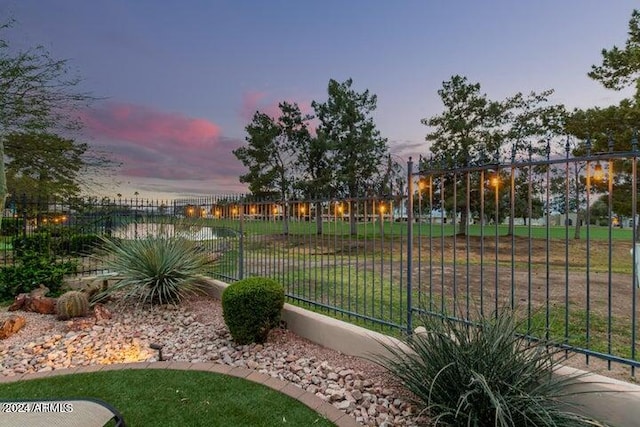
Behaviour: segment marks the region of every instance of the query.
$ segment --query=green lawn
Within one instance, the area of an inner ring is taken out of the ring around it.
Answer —
[[[632,353],[632,345],[631,336],[632,328],[630,319],[612,318],[609,325],[607,317],[592,311],[588,315],[588,324],[589,338],[587,342],[587,310],[569,305],[567,317],[565,319],[565,309],[561,307],[551,307],[549,314],[549,324],[547,325],[546,314],[543,309],[538,310],[532,315],[530,323],[531,329],[538,332],[537,336],[545,337],[545,330],[548,331],[548,338],[555,342],[567,344],[577,347],[593,350],[605,354],[609,353],[621,357],[637,360],[637,353]],[[521,332],[527,332],[524,328]],[[523,326],[527,325],[526,320]]]
[[[237,273],[238,263],[238,249],[232,249],[223,253],[216,263],[213,266],[210,273],[214,277],[220,277],[224,278],[229,277],[236,277]]]
[[[358,237],[379,237],[382,231],[385,236],[394,236],[407,235],[407,222],[391,222],[386,219],[382,228],[379,222],[361,222],[357,224]],[[573,239],[575,227],[553,226],[548,227],[542,226],[515,226],[515,235],[523,237],[546,238],[548,233],[550,239],[566,239],[567,230],[569,239]],[[248,234],[266,235],[279,234],[283,232],[283,221],[244,220],[243,229]],[[438,237],[442,235],[449,236],[453,235],[454,230],[452,224],[432,224],[424,223],[414,223],[414,235]],[[316,234],[316,221],[300,221],[294,219],[289,222],[289,234],[296,235]],[[323,235],[349,235],[350,229],[349,221],[323,222]],[[197,219],[193,222],[204,226],[227,227],[238,230],[240,226],[240,221],[236,219]],[[488,237],[496,236],[496,225],[486,225],[474,224],[469,226],[469,233],[473,236],[479,236],[483,234]],[[590,240],[609,240],[609,228],[605,226],[589,226]],[[616,228],[611,228],[612,240],[631,240],[633,231],[629,228]],[[508,225],[498,225],[497,229],[499,236],[506,236],[508,232]],[[581,226],[581,239],[586,238],[587,230],[586,226]]]
[[[120,411],[129,426],[143,427],[168,426],[182,427],[213,426],[335,426],[331,422],[296,400],[262,385],[239,378],[210,372],[150,369],[146,370],[123,370],[58,376],[54,377],[0,384],[0,398],[22,399],[71,398],[93,397],[104,400]]]
[[[307,267],[290,269],[282,275],[277,276],[277,280],[285,285],[285,291],[291,296],[314,301],[330,306],[338,307],[346,311],[352,312],[400,325],[406,322],[406,294],[405,289],[392,285],[392,279],[383,273],[363,270],[359,271],[349,266],[326,266],[311,268]],[[332,314],[343,319],[350,316],[341,314],[336,309]],[[352,323],[363,324],[351,318]]]

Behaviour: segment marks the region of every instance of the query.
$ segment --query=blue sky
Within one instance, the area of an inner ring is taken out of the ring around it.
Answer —
[[[86,141],[110,152],[124,163],[115,181],[102,191],[110,196],[120,193],[127,197],[136,191],[149,198],[236,192],[245,188],[237,179],[244,169],[230,151],[244,143],[244,128],[255,110],[273,111],[280,100],[296,101],[306,109],[312,100],[325,101],[328,80],[353,78],[356,90],[368,89],[379,96],[375,120],[383,136],[388,137],[391,151],[405,158],[429,153],[424,137],[428,130],[419,120],[443,111],[436,90],[455,73],[482,84],[482,90],[495,99],[502,99],[515,93],[555,89],[553,100],[572,108],[614,104],[626,94],[606,90],[586,76],[592,64],[600,63],[600,50],[624,43],[631,11],[638,6],[637,0],[535,0],[383,1],[373,0],[275,1],[206,1],[112,0],[99,2],[82,0],[0,0],[0,16],[12,16],[18,23],[5,35],[14,46],[44,45],[56,57],[70,59],[72,67],[83,77],[82,88],[103,99],[84,112]]]

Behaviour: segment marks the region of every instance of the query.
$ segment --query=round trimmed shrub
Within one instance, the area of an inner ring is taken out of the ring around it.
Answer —
[[[224,320],[233,338],[238,344],[261,343],[266,341],[269,331],[278,325],[282,308],[284,304],[284,288],[276,280],[260,277],[251,277],[234,283],[228,286],[222,294],[222,304]]]

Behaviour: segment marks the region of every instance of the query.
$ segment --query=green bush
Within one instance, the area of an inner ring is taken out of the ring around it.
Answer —
[[[36,288],[41,284],[49,288],[51,295],[55,296],[59,294],[63,284],[64,275],[76,273],[77,264],[71,261],[63,262],[57,262],[52,258],[31,252],[29,253],[23,253],[22,257],[12,266],[7,266],[0,269],[0,300],[6,300],[13,299],[18,293],[27,293]]]
[[[182,238],[152,237],[147,239],[131,240],[102,239],[102,246],[94,257],[104,262],[109,270],[118,274],[121,280],[115,284],[110,286],[101,297],[122,291],[124,299],[136,299],[139,303],[162,304],[179,302],[187,294],[200,290],[199,284],[201,277],[210,267],[212,262],[208,256],[197,247],[196,243]]]
[[[269,331],[279,323],[281,311],[284,304],[284,288],[276,281],[268,278],[252,277],[234,283],[228,286],[222,294],[222,304],[224,320],[233,338],[238,344],[259,343],[266,341]]]
[[[581,375],[567,376],[551,375],[560,363],[563,350],[546,342],[531,342],[517,333],[520,326],[511,310],[504,310],[497,314],[480,319],[476,325],[470,325],[454,320],[432,316],[423,319],[426,331],[406,337],[401,341],[407,346],[382,344],[390,353],[386,356],[378,356],[373,359],[390,371],[413,394],[416,407],[431,418],[430,422],[436,425],[459,426],[562,426],[605,425],[569,411],[570,406],[560,399],[568,395],[589,391],[576,385],[580,380]]]
[[[21,218],[3,218],[2,221],[0,231],[0,235],[5,236],[14,236],[18,234],[20,230],[22,230],[24,220]]]
[[[59,294],[63,283],[64,276],[75,273],[77,269],[77,263],[73,261],[61,261],[56,258],[57,246],[57,241],[47,232],[40,232],[25,236],[13,237],[12,242],[15,258],[14,264],[0,268],[0,300],[13,299],[18,293],[27,293],[41,284],[49,288],[52,295],[55,296]]]
[[[56,231],[52,229],[41,229],[36,233],[26,236],[20,236],[12,238],[12,245],[18,258],[22,257],[25,253],[31,252],[41,254],[45,256],[73,256],[86,254],[90,252],[101,243],[101,237],[95,234],[85,233],[75,227],[74,229],[65,229]]]
[[[20,259],[26,256],[36,255],[45,257],[49,257],[52,252],[52,240],[49,233],[37,233],[26,236],[21,236],[13,238],[12,243],[16,258]]]
[[[61,240],[57,245],[56,255],[81,255],[90,253],[94,249],[98,247],[102,241],[100,236],[93,234],[78,234],[69,236],[65,239]]]

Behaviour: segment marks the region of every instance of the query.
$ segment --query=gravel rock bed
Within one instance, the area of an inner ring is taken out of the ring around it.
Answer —
[[[149,348],[151,343],[163,345],[163,360],[194,362],[213,362],[252,369],[292,383],[330,403],[354,417],[363,424],[373,426],[394,426],[415,425],[414,411],[381,368],[375,364],[316,345],[285,330],[273,330],[266,343],[240,346],[233,342],[224,323],[220,301],[208,298],[199,298],[183,302],[180,306],[169,306],[139,309],[111,304],[107,306],[112,314],[112,319],[97,321],[91,317],[66,322],[55,320],[54,316],[17,312],[27,319],[26,326],[16,334],[0,342],[0,374],[6,376],[87,365],[157,360],[158,352]],[[7,314],[0,312],[0,318]]]

